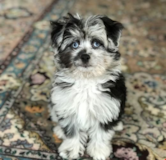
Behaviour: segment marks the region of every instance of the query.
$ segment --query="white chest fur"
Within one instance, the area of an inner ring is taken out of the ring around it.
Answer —
[[[119,115],[119,109],[120,103],[118,100],[103,92],[101,91],[105,90],[101,87],[101,83],[98,82],[100,81],[94,80],[88,80],[84,79],[86,80],[80,80],[74,81],[72,86],[64,88],[62,88],[58,85],[54,86],[52,96],[51,98],[53,103],[55,104],[52,111],[50,112],[54,112],[61,117],[65,119],[66,118],[67,119],[66,123],[75,122],[79,127],[80,128],[85,130],[94,125],[96,122],[101,123],[106,123],[109,121],[111,121]],[[57,80],[62,82],[64,82],[64,80],[60,79],[62,80]]]

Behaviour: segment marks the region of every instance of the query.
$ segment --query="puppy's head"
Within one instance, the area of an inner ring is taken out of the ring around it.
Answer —
[[[52,21],[51,24],[52,29],[51,34],[51,39],[55,52],[55,61],[57,65],[57,70],[64,70],[74,76],[95,77],[100,76],[107,72],[116,68],[120,65],[120,53],[118,52],[119,40],[121,35],[121,31],[123,27],[121,23],[112,20],[105,16],[92,16],[86,19],[79,18],[79,15],[74,16],[69,13],[69,17],[64,17],[56,21]]]

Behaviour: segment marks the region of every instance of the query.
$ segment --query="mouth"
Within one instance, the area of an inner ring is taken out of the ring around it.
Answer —
[[[79,64],[81,65],[77,65],[77,68],[81,71],[87,71],[92,68],[92,66],[88,64]]]
[[[84,68],[88,68],[92,66],[88,64],[81,64],[83,65],[79,65]]]
[[[93,66],[87,63],[77,64],[79,63],[76,64],[75,62],[75,66],[79,68],[86,68],[84,69],[92,67]]]

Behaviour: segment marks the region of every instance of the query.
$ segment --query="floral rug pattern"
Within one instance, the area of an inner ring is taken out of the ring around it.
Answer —
[[[53,20],[64,15],[69,11],[73,13],[78,12],[84,15],[97,14],[105,14],[112,18],[120,21],[126,26],[122,37],[120,50],[122,54],[123,60],[122,70],[124,71],[126,78],[126,83],[128,90],[128,100],[126,104],[125,113],[123,117],[124,128],[122,132],[117,132],[112,142],[113,146],[113,152],[108,159],[113,160],[164,160],[166,157],[166,74],[165,70],[166,54],[165,40],[166,32],[164,28],[164,18],[166,2],[162,0],[156,1],[139,1],[133,0],[129,2],[122,0],[116,1],[106,0],[101,2],[100,0],[69,0],[49,1],[40,0],[40,6],[35,9],[32,0],[19,1],[14,0],[19,3],[11,3],[8,0],[0,1],[0,7],[3,8],[0,12],[0,31],[2,34],[0,36],[0,159],[9,160],[24,160],[39,159],[50,160],[61,159],[57,151],[58,146],[61,142],[53,132],[52,129],[56,124],[48,120],[49,116],[47,108],[52,77],[55,69],[53,62],[53,54],[51,50],[49,36],[49,20]],[[81,160],[91,159],[86,153]],[[36,4],[39,1],[35,0]]]

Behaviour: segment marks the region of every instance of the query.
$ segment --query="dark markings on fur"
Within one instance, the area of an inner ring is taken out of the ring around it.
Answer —
[[[82,29],[83,27],[83,26],[80,20],[79,20],[75,18],[73,19],[69,19],[71,20],[67,23],[66,28],[71,29]]]
[[[68,88],[73,86],[75,84],[72,83],[62,82],[61,83],[57,83],[55,84],[59,86],[63,89]]]
[[[114,60],[119,60],[121,56],[121,55],[118,51],[116,52],[115,53]]]
[[[65,118],[61,117],[56,111],[54,112],[59,122],[60,121],[65,120],[63,119]]]
[[[69,13],[69,17],[63,17],[63,22],[62,20],[52,21],[50,22],[52,30],[51,31],[51,37],[52,45],[59,48],[58,49],[59,51],[63,43],[64,39],[70,36],[71,36],[71,34],[69,30],[71,29],[72,30],[74,29],[81,30],[83,29],[83,25],[82,21],[76,18],[70,14]],[[57,41],[58,38],[61,34],[62,30],[65,25],[65,31],[63,35],[63,40],[60,45],[59,43],[58,45]]]
[[[65,51],[70,45],[70,44],[65,46],[65,47],[62,51],[62,45],[64,42],[66,40],[70,37],[72,37],[71,32],[70,34],[69,30],[65,30],[63,35],[63,39],[58,48],[58,52],[60,53]]]
[[[107,123],[102,123],[100,124],[103,129],[107,131],[111,129],[112,129],[112,127],[116,126],[119,121],[120,121],[122,116],[124,112],[124,110],[126,99],[126,94],[127,90],[126,92],[125,81],[124,76],[121,74],[119,74],[117,79],[116,82],[110,81],[106,82],[106,84],[101,85],[106,88],[110,89],[110,91],[104,91],[105,94],[109,94],[111,99],[111,97],[112,97],[116,99],[120,100],[120,111],[119,115],[117,119],[114,119],[106,124]],[[112,85],[107,85],[110,84]]]
[[[63,121],[65,119],[63,117],[59,117],[61,116],[59,115],[55,112],[56,118],[57,116],[58,121]]]
[[[55,105],[51,100],[51,98],[49,98],[49,102],[48,103],[49,107],[53,108],[54,104]],[[52,91],[51,90],[51,92],[52,92]]]
[[[50,121],[52,121],[51,115],[47,120]]]
[[[59,47],[58,46],[58,50],[60,53],[67,49],[69,46],[70,48],[70,44],[65,46],[65,47],[62,51],[61,47],[65,40],[66,40],[71,37],[72,37],[72,35],[67,28],[64,32],[63,37],[63,39]]]
[[[118,40],[120,36],[120,31],[124,28],[122,24],[116,21],[112,20],[106,16],[104,17],[101,18],[101,19],[103,22],[105,26],[107,32],[107,36],[112,39],[115,45],[117,46],[118,44]]]
[[[103,88],[109,88],[114,86],[114,82],[113,81],[109,81],[103,84],[102,85]]]
[[[86,38],[86,34],[84,30],[82,31],[83,33],[83,38],[85,39]]]
[[[63,118],[58,117],[58,121],[61,121],[65,119]]]
[[[63,68],[70,68],[72,65],[71,60],[71,56],[70,52],[61,52],[59,55],[60,63]]]
[[[84,50],[81,50],[74,59],[75,62],[77,60],[80,59],[81,55],[86,53],[86,52],[85,48]]]
[[[64,24],[62,22],[56,21],[52,21],[50,22],[52,30],[51,31],[51,37],[52,45],[57,47],[58,46],[57,41],[57,39],[61,33],[61,31],[63,27]]]
[[[97,21],[93,21],[91,24],[91,26],[94,26],[98,24],[98,22]]]
[[[54,104],[55,105],[52,101],[51,98],[50,98],[48,103],[50,108],[53,108]],[[52,121],[52,117],[50,117],[52,116],[48,117],[47,121],[48,119],[48,121]]]
[[[119,73],[115,72],[110,73],[111,76],[115,76],[118,77],[119,75]],[[114,83],[115,83],[115,82],[114,81]]]
[[[70,138],[75,136],[76,132],[75,126],[74,125],[70,126],[69,125],[67,126],[62,128],[67,138],[68,136]]]
[[[111,54],[109,55],[114,57],[114,60],[119,60],[121,56],[120,52],[118,51],[114,52],[116,51],[109,49],[107,49],[107,53],[108,52]]]
[[[86,148],[87,144],[88,144],[88,138],[89,138],[89,136],[87,136],[87,138],[82,138],[80,139],[80,142]],[[86,132],[82,130],[79,130],[80,133],[81,134],[83,133],[84,134],[85,133],[86,134]],[[81,133],[82,132],[82,133]]]
[[[51,40],[54,47],[55,45],[58,49],[59,54],[58,54],[60,61],[61,66],[64,68],[70,68],[72,66],[71,59],[71,53],[70,49],[66,49],[70,46],[70,44],[65,46],[65,47],[62,51],[61,48],[63,47],[61,47],[65,40],[73,36],[72,35],[70,32],[70,30],[78,30],[82,32],[83,26],[83,25],[82,21],[76,18],[70,14],[69,13],[69,17],[64,17],[65,21],[59,21],[61,20],[56,21],[52,21],[51,24],[52,28],[51,35]],[[61,33],[64,26],[65,26],[65,30],[63,34],[62,40],[63,41],[59,43],[61,44],[57,44],[57,40]]]
[[[114,49],[107,48],[107,52],[111,53],[115,53]]]

